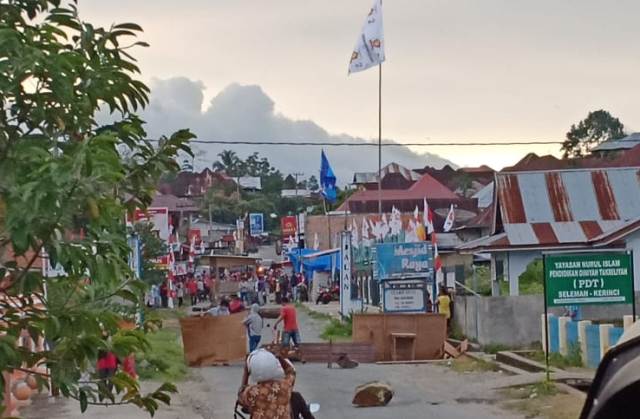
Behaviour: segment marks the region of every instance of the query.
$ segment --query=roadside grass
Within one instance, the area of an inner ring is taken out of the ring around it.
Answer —
[[[466,374],[470,373],[494,371],[498,371],[499,369],[497,365],[491,362],[480,360],[475,359],[468,356],[463,355],[451,361],[451,369],[456,372]]]
[[[519,413],[528,418],[561,419],[574,419],[578,417],[582,408],[583,402],[580,398],[572,394],[567,393],[558,388],[554,383],[545,381],[531,385],[520,387],[509,388],[502,391],[502,395],[507,399],[503,404],[505,408]]]
[[[326,323],[320,336],[320,338],[324,340],[341,341],[350,341],[352,336],[352,318],[350,317],[344,320],[340,320],[329,314],[321,313],[311,309],[304,304],[296,303],[296,308],[306,313],[312,319]]]
[[[351,316],[344,321],[341,321],[337,319],[331,318],[326,326],[320,336],[323,340],[342,341],[347,341],[351,340],[352,334],[352,325]]]
[[[184,353],[180,338],[180,330],[178,319],[184,317],[185,313],[181,311],[161,310],[148,311],[147,318],[150,320],[162,320],[163,327],[147,333],[147,337],[150,347],[146,352],[136,354],[136,365],[138,374],[142,380],[161,380],[178,381],[186,377],[188,370],[184,358]]]
[[[579,345],[571,345],[569,348],[568,355],[564,356],[558,353],[549,353],[549,362],[550,366],[562,369],[575,368],[583,367],[581,352]],[[525,355],[529,358],[540,363],[545,364],[545,352],[541,350],[537,350]]]
[[[482,349],[486,353],[494,355],[502,351],[509,350],[510,348],[505,345],[499,344],[486,344],[488,345],[484,345]]]

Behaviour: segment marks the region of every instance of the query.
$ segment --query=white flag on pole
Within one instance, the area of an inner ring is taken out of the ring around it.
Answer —
[[[443,227],[444,232],[449,232],[453,226],[455,218],[455,216],[454,207],[452,203],[451,206]]]
[[[366,19],[350,60],[349,69],[349,73],[358,72],[380,64],[385,61],[383,27],[382,4],[382,0],[374,0],[374,3]]]

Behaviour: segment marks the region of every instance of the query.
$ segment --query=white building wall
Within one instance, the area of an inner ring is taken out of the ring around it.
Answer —
[[[636,291],[640,291],[640,231],[637,231],[627,236],[626,241],[627,250],[633,250],[634,279],[634,286]]]

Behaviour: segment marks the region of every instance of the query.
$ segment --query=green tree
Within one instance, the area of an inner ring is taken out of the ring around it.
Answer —
[[[142,394],[138,382],[119,372],[109,381],[93,377],[87,381],[80,378],[95,364],[99,350],[113,350],[119,357],[149,349],[144,330],[121,330],[119,323],[133,318],[133,309],[141,299],[146,284],[134,279],[127,263],[129,252],[124,216],[136,207],[144,208],[151,202],[160,174],[178,170],[175,158],[180,150],[189,153],[188,140],[193,137],[186,129],[153,143],[148,141],[142,122],[134,113],[148,103],[149,88],[136,78],[139,70],[130,52],[132,46],[146,46],[135,39],[141,28],[131,22],[104,28],[95,26],[79,18],[75,2],[62,0],[3,1],[0,10],[0,98],[3,110],[0,115],[0,302],[0,373],[46,365],[49,376],[35,371],[39,387],[46,385],[47,377],[63,396],[78,400],[82,412],[91,404],[133,404],[154,414],[160,401],[168,404],[176,386],[166,383],[150,394]],[[45,280],[34,264],[45,249],[54,265],[61,264],[67,275]],[[46,338],[48,345],[42,353],[17,345],[24,330],[34,339]],[[111,125],[99,126],[94,115],[102,107],[110,111],[117,120]],[[4,374],[0,374],[0,394],[5,390]],[[84,235],[70,234],[82,227]]]
[[[233,150],[224,150],[218,154],[219,160],[213,163],[213,170],[224,170],[229,176],[234,177],[244,176],[244,164],[242,161]]]
[[[566,139],[561,148],[564,154],[564,158],[580,157],[589,154],[593,148],[604,141],[625,137],[624,126],[619,119],[614,117],[608,112],[604,110],[598,110],[589,113],[587,117],[576,125],[572,125],[570,130],[566,135]]]
[[[307,184],[307,188],[308,186],[309,190],[314,191],[314,192],[319,190],[319,183],[315,175],[313,175],[308,179]]]
[[[283,188],[284,184],[284,178],[279,170],[274,170],[266,176],[263,176],[261,180],[262,182],[262,189],[264,193],[273,195],[279,197]]]
[[[295,177],[290,174],[284,178],[283,187],[283,189],[296,189],[296,182]]]

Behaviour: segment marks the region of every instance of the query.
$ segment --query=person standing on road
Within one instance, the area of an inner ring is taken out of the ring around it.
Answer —
[[[252,304],[250,309],[250,313],[244,321],[243,323],[247,326],[248,337],[249,341],[249,352],[253,352],[256,348],[257,349],[261,339],[261,336],[264,323],[263,319],[259,313],[259,304]]]
[[[176,290],[178,302],[178,307],[182,307],[183,303],[184,295],[184,285],[182,282],[178,282],[176,285],[177,291]]]
[[[196,282],[197,294],[197,299],[200,303],[201,302],[205,301],[205,295],[206,297],[205,290],[205,286],[204,282],[201,277],[198,277]]]
[[[243,277],[239,285],[240,298],[241,300],[244,304],[248,304],[249,302],[248,294],[249,286],[247,280]]]
[[[440,287],[439,292],[438,298],[437,300],[438,312],[446,316],[447,324],[447,333],[449,332],[451,327],[450,323],[451,317],[451,300],[447,292],[445,287]]]
[[[295,307],[289,303],[289,299],[286,297],[282,297],[282,306],[280,314],[273,327],[274,333],[277,329],[278,324],[282,321],[284,325],[284,331],[282,341],[282,347],[288,348],[290,344],[290,340],[293,340],[293,344],[295,348],[298,348],[300,341],[300,335],[297,320],[297,315]]]
[[[195,279],[192,277],[187,280],[187,287],[188,293],[190,296],[191,301],[191,305],[194,306],[197,304],[197,287]]]

